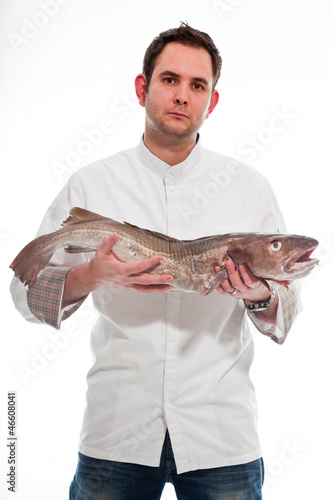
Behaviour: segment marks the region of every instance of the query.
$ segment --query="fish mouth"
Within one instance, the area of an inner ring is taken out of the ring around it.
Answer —
[[[300,251],[293,255],[285,261],[283,268],[284,272],[288,274],[297,275],[297,277],[302,277],[308,274],[319,262],[319,260],[315,258],[311,258],[312,253],[317,247],[317,243],[310,248],[305,251]]]

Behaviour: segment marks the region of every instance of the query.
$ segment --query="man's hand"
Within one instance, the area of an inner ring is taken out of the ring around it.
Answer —
[[[137,290],[145,293],[168,290],[173,287],[164,283],[174,279],[173,275],[160,275],[148,274],[146,271],[160,262],[164,258],[161,256],[155,256],[141,261],[126,263],[119,260],[112,252],[112,248],[116,244],[118,236],[117,233],[113,233],[103,241],[96,251],[95,257],[90,262],[90,269],[91,275],[98,285],[106,284],[111,284],[117,287]]]
[[[216,290],[223,295],[228,295],[237,298],[243,299],[249,302],[267,301],[271,296],[271,291],[267,281],[256,278],[246,265],[239,265],[239,270],[231,259],[227,259],[226,264],[226,268],[228,273],[229,279],[225,279],[217,288]],[[253,312],[257,318],[268,323],[277,325],[277,317],[278,295],[276,294],[272,303],[268,309],[263,311],[253,311]],[[221,269],[217,266],[216,271]]]
[[[242,264],[238,268],[232,260],[228,258],[225,263],[229,278],[224,280],[217,288],[217,291],[223,295],[231,295],[236,298],[244,299],[250,302],[264,301],[269,299],[271,295],[271,292],[268,284],[263,280],[261,280],[254,276],[247,266]],[[220,269],[218,266],[216,270]]]
[[[117,233],[113,233],[98,246],[94,259],[79,266],[71,268],[66,277],[62,303],[62,307],[66,307],[84,297],[89,293],[104,284],[110,284],[118,287],[140,291],[146,293],[159,292],[163,292],[173,288],[172,286],[165,283],[174,280],[173,275],[160,275],[148,274],[146,271],[160,262],[164,258],[161,256],[156,256],[140,261],[129,263],[122,262],[112,253],[112,249],[116,242],[118,237]]]

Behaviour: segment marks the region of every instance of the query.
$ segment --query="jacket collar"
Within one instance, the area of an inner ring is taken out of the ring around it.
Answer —
[[[140,158],[144,165],[157,175],[169,182],[177,182],[185,177],[192,171],[198,167],[202,156],[203,149],[200,140],[200,135],[198,134],[197,142],[196,144],[186,159],[182,162],[173,166],[171,166],[156,156],[144,145],[143,135],[138,146],[139,154]]]

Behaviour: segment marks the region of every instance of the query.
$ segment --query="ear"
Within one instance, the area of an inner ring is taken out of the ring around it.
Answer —
[[[217,90],[214,90],[212,94],[210,106],[209,105],[208,112],[206,118],[206,120],[215,108],[219,100],[219,94]]]
[[[138,96],[139,104],[144,107],[145,107],[146,93],[145,91],[147,82],[144,74],[140,74],[136,77],[135,82],[135,87],[137,98]]]

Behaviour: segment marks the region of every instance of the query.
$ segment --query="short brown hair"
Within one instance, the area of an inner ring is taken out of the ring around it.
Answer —
[[[220,54],[211,37],[207,34],[191,27],[186,23],[182,22],[180,26],[177,28],[170,29],[159,34],[152,42],[146,50],[143,63],[143,72],[146,77],[146,93],[148,90],[149,84],[154,70],[157,58],[168,43],[176,42],[188,46],[198,48],[203,48],[208,51],[212,59],[213,73],[213,89],[215,88],[221,73],[222,60]]]

